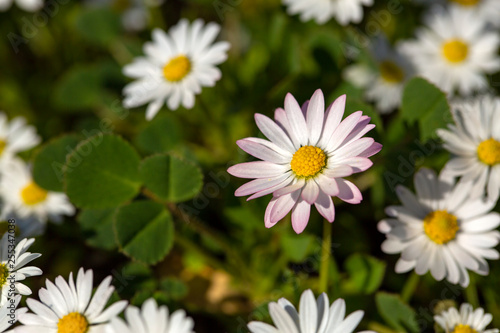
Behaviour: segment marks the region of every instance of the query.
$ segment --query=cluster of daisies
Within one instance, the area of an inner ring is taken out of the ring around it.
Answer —
[[[48,191],[41,187],[33,180],[31,166],[25,163],[17,154],[32,149],[38,145],[41,140],[33,126],[27,124],[25,118],[17,117],[9,121],[5,113],[0,112],[0,220],[5,224],[7,219],[15,219],[20,238],[35,236],[42,234],[48,221],[61,222],[63,215],[73,215],[75,211],[74,207],[69,202],[65,194]]]

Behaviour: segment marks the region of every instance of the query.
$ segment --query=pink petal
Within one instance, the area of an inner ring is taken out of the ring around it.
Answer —
[[[275,225],[278,221],[275,221],[273,224],[271,221],[271,214],[272,210],[276,203],[278,199],[279,198],[273,198],[269,203],[266,209],[264,218],[265,226],[266,228],[270,228]]]
[[[375,128],[375,124],[369,124],[370,118],[365,116],[361,117],[361,118],[356,126],[344,141],[342,144],[343,145],[347,144],[360,138],[365,134],[374,128]]]
[[[344,201],[348,203],[355,204],[359,204],[362,200],[362,195],[358,188],[351,182],[340,178],[339,178],[337,179],[336,179],[339,189],[339,194],[338,192],[337,197]]]
[[[357,156],[362,153],[373,145],[374,139],[370,137],[365,137],[359,139],[339,148],[335,152],[335,156],[338,156],[338,158],[345,158],[350,157]]]
[[[318,145],[322,147],[326,146],[332,135],[337,128],[341,121],[344,113],[346,101],[346,95],[342,95],[335,100],[327,109],[325,115],[325,122],[323,128],[322,135],[318,144]]]
[[[257,161],[251,162],[241,163],[230,167],[227,171],[232,175],[241,178],[265,178],[274,177],[278,176],[287,172],[289,167],[272,163],[265,161]]]
[[[296,151],[290,139],[280,126],[279,127],[276,123],[266,116],[261,114],[256,113],[254,117],[257,125],[260,130],[267,138],[280,147],[288,151],[292,152]]]
[[[290,133],[290,126],[287,118],[285,110],[282,108],[277,108],[275,111],[274,118],[276,123],[288,134]],[[292,136],[291,139],[293,140]]]
[[[256,179],[246,183],[238,188],[235,192],[235,196],[244,196],[258,192],[275,186],[276,185],[280,184],[290,176],[291,172],[286,172],[288,173],[272,178],[262,178]]]
[[[319,194],[319,187],[314,180],[310,180],[308,181],[307,181],[301,195],[302,199],[306,201],[307,203],[312,204],[315,202]]]
[[[363,157],[370,157],[377,153],[381,150],[383,146],[379,143],[375,142],[373,144],[364,151],[362,153],[358,154],[358,156]]]
[[[282,181],[282,182],[275,185],[266,189],[259,191],[247,198],[247,201],[267,195],[287,186],[295,179],[293,175],[291,175],[291,172],[288,172],[288,177]]]
[[[362,115],[362,111],[357,111],[350,115],[344,119],[333,133],[329,141],[326,146],[326,150],[329,152],[335,151],[341,144],[351,132],[357,124]]]
[[[348,165],[344,164],[339,164],[341,165],[334,165],[330,167],[332,168],[328,168],[323,171],[324,175],[325,175],[330,178],[335,178],[346,177],[352,175],[354,172],[352,168]]]
[[[270,215],[270,224],[274,224],[286,216],[294,206],[298,199],[300,195],[300,190],[284,195],[278,198],[276,202],[272,208]]]
[[[310,211],[311,205],[305,201],[300,198],[292,212],[291,220],[294,231],[298,234],[302,233],[307,225],[309,220],[310,215]]]
[[[298,179],[296,183],[293,184],[278,190],[273,193],[273,196],[276,197],[282,196],[300,189],[305,186],[305,180],[303,179]]]
[[[322,191],[320,191],[317,199],[315,202],[315,206],[318,211],[327,221],[332,222],[334,221],[335,217],[335,211],[333,202],[330,196],[325,193]]]
[[[330,178],[324,175],[318,175],[315,180],[318,185],[323,192],[330,196],[335,196],[340,192],[337,182],[334,178]]]
[[[291,132],[293,132],[297,136],[300,145],[307,145],[308,141],[308,135],[307,126],[306,122],[299,105],[295,98],[289,92],[285,98],[285,109],[288,120],[289,120]]]
[[[278,164],[285,164],[290,162],[290,157],[287,157],[269,148],[258,143],[243,139],[236,142],[239,147],[246,152],[251,155],[262,160]]]
[[[310,103],[308,103],[306,120],[308,129],[309,137],[309,145],[316,145],[321,135],[323,125],[324,115],[324,97],[322,91],[319,89],[315,91],[315,92],[311,98]]]
[[[270,141],[261,138],[249,137],[241,140],[246,141],[248,141],[259,144],[268,148],[284,156],[289,156],[290,158],[294,155],[292,153],[284,149],[283,149],[274,143]]]
[[[338,161],[339,165],[340,163],[345,164],[352,168],[353,173],[361,172],[366,170],[372,166],[373,165],[372,161],[365,157],[348,157],[350,158],[343,159]]]

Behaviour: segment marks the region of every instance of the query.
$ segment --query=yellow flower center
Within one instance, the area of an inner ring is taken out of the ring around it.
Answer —
[[[433,241],[438,244],[444,244],[454,239],[456,234],[459,229],[457,221],[457,217],[449,213],[445,210],[430,212],[424,219],[424,230],[427,236]]]
[[[500,142],[499,142],[492,138],[484,141],[479,144],[477,150],[478,157],[480,161],[488,165],[492,166],[496,164],[500,163]]]
[[[21,190],[21,197],[25,204],[28,205],[34,205],[39,203],[45,201],[46,198],[48,193],[47,191],[39,187],[36,183],[32,182],[31,182]]]
[[[457,324],[459,325],[456,325],[452,333],[477,333],[477,331],[469,326],[470,325]]]
[[[298,177],[307,177],[314,176],[324,168],[326,164],[326,156],[324,152],[320,148],[312,146],[303,146],[295,152],[292,158],[291,163],[291,168]]]
[[[0,288],[1,288],[6,284],[10,273],[6,265],[6,264],[1,263],[3,264],[0,264]]]
[[[389,61],[383,61],[380,65],[380,72],[382,79],[390,83],[399,83],[403,81],[404,77],[404,73],[402,69],[397,65],[393,62]]]
[[[0,139],[0,156],[1,156],[7,144],[7,142],[5,141]]]
[[[451,0],[449,1],[454,2],[464,6],[474,6],[478,4],[481,0]]]
[[[77,312],[73,312],[66,315],[59,320],[58,325],[58,329],[57,333],[86,333],[89,328],[89,324],[85,316]]]
[[[460,40],[453,39],[455,40],[450,40],[444,43],[442,48],[444,57],[451,63],[458,63],[462,62],[467,58],[468,52],[468,45]]]
[[[163,68],[163,72],[164,76],[168,81],[173,82],[177,82],[183,79],[191,70],[191,63],[189,59],[183,55],[174,58],[169,61]]]

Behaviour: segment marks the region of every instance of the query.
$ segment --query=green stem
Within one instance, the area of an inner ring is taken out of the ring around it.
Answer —
[[[470,282],[468,286],[465,290],[465,298],[474,308],[479,307],[479,301],[475,278],[471,273],[470,275]]]
[[[218,269],[227,270],[227,269],[221,261],[210,255],[209,255],[207,251],[199,247],[198,245],[182,235],[180,232],[175,235],[175,242],[184,249],[189,250],[195,252],[203,258],[206,263],[213,267]]]
[[[413,272],[407,280],[401,292],[401,299],[406,302],[409,302],[415,291],[417,287],[420,280],[420,276],[414,272]]]
[[[396,331],[384,325],[377,322],[373,322],[373,321],[368,323],[368,329],[380,333],[395,333]]]
[[[319,292],[328,292],[328,281],[329,265],[331,253],[331,244],[332,224],[325,220],[323,223],[323,237],[321,253],[320,273],[319,280]]]

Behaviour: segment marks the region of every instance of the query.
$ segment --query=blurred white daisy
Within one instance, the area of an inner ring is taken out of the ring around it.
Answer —
[[[356,86],[365,89],[365,99],[375,102],[377,110],[383,114],[391,112],[395,109],[400,106],[405,83],[413,74],[413,70],[411,65],[406,58],[401,55],[399,45],[392,49],[386,38],[380,37],[374,40],[371,47],[371,53],[376,63],[375,67],[368,64],[357,64],[347,67],[344,72],[344,78]]]
[[[284,109],[278,108],[275,112],[275,121],[262,114],[255,114],[256,125],[270,141],[258,138],[248,138],[237,141],[238,146],[248,153],[262,160],[234,165],[228,169],[229,174],[242,178],[257,178],[236,189],[235,196],[244,196],[252,194],[248,200],[272,193],[273,197],[266,210],[264,219],[266,227],[270,228],[292,211],[291,220],[294,231],[299,234],[304,230],[309,220],[311,205],[314,204],[319,213],[330,222],[333,222],[335,214],[332,196],[336,196],[343,201],[353,204],[361,203],[362,195],[358,188],[351,182],[342,178],[366,170],[373,165],[369,157],[379,152],[382,146],[371,138],[363,136],[376,126],[370,123],[370,118],[358,111],[348,116],[341,122],[345,107],[346,95],[341,96],[325,110],[323,93],[318,88],[309,101],[301,108],[291,93],[286,95]]]
[[[447,11],[435,6],[426,20],[427,27],[418,29],[416,34],[417,40],[402,43],[402,50],[415,65],[417,74],[428,79],[444,91],[452,95],[456,89],[461,95],[468,95],[475,91],[487,90],[488,82],[485,75],[497,72],[500,68],[500,58],[497,53],[500,42],[499,33],[486,30],[485,22],[472,11],[467,11],[454,6]]]
[[[15,295],[11,301],[0,306],[0,332],[16,332],[13,330],[6,331],[9,327],[13,325],[17,320],[19,315],[26,312],[25,308],[21,309],[17,309],[18,306],[21,299],[21,295]],[[16,309],[13,314],[11,309]]]
[[[191,317],[187,317],[185,311],[181,310],[177,310],[170,315],[167,306],[158,306],[154,299],[150,298],[144,302],[141,309],[134,306],[128,306],[125,312],[126,323],[122,318],[114,317],[111,321],[109,333],[193,333],[194,322]]]
[[[39,236],[44,233],[45,229],[45,223],[40,222],[35,216],[29,216],[24,218],[20,218],[14,214],[9,214],[9,219],[15,221],[15,231],[16,239],[21,239]],[[8,220],[0,220],[0,235],[2,235],[8,231]],[[0,203],[0,212],[3,206]]]
[[[5,11],[9,9],[12,5],[15,2],[18,7],[26,11],[34,12],[37,11],[42,8],[44,4],[42,0],[0,0],[0,11]]]
[[[396,273],[403,273],[414,269],[417,274],[421,275],[429,271],[438,282],[444,278],[454,284],[459,283],[464,287],[470,283],[467,269],[482,275],[489,274],[489,268],[485,259],[499,259],[499,253],[493,248],[499,243],[500,233],[494,229],[500,225],[500,214],[491,211],[496,202],[486,202],[479,199],[470,197],[471,182],[460,182],[456,184],[453,178],[443,171],[438,178],[434,171],[422,168],[415,175],[416,196],[405,187],[397,186],[396,192],[403,206],[391,206],[386,208],[386,212],[391,218],[379,222],[378,229],[388,237],[382,244],[382,251],[391,254],[402,253],[395,267]]]
[[[314,19],[319,24],[324,24],[333,17],[342,25],[346,26],[349,22],[360,23],[363,17],[363,6],[373,6],[373,0],[283,0],[284,5],[288,6],[287,12],[291,15],[300,14],[301,21],[307,21]]]
[[[498,329],[486,329],[486,326],[492,321],[493,317],[490,313],[484,313],[484,309],[480,308],[473,310],[472,304],[464,303],[460,307],[460,311],[453,307],[449,308],[438,315],[434,316],[434,319],[445,332],[460,333],[499,333]]]
[[[472,190],[471,196],[482,196],[485,192],[489,200],[494,201],[498,200],[500,192],[500,99],[488,95],[459,103],[453,103],[451,111],[456,124],[448,124],[448,130],[438,129],[437,134],[444,142],[444,147],[453,155],[443,169],[453,176],[461,176],[463,181],[474,181],[475,185]]]
[[[37,135],[35,127],[26,124],[26,120],[21,117],[17,117],[8,122],[7,116],[4,112],[0,112],[0,161],[10,158],[19,152],[28,150],[38,145],[41,141],[40,137]]]
[[[187,20],[183,19],[166,34],[163,30],[155,29],[152,34],[153,42],[149,42],[144,45],[145,57],[136,58],[133,63],[123,67],[123,74],[137,80],[127,85],[124,89],[125,98],[123,102],[125,107],[130,108],[149,103],[146,113],[146,119],[151,120],[166,102],[169,109],[176,110],[181,104],[188,109],[193,107],[195,95],[200,93],[203,86],[213,86],[221,77],[221,71],[215,66],[227,60],[227,51],[230,46],[228,42],[214,42],[221,27],[215,23],[209,23],[205,26],[201,19],[197,19],[190,25]]]
[[[28,252],[29,247],[35,242],[34,238],[21,240],[15,247],[14,251],[12,251],[12,247],[15,243],[15,237],[10,233],[5,233],[0,240],[0,284],[1,292],[0,305],[4,305],[12,295],[12,287],[14,287],[14,293],[22,295],[31,295],[31,289],[19,281],[22,281],[29,277],[41,275],[43,271],[37,267],[31,266],[25,266],[33,260],[41,256],[41,254]]]
[[[53,333],[57,332],[78,333],[100,333],[105,332],[111,319],[119,314],[127,305],[127,301],[119,301],[112,304],[105,311],[104,308],[115,288],[110,285],[112,279],[110,275],[99,284],[91,300],[93,285],[93,271],[80,269],[75,283],[71,272],[69,278],[69,284],[59,275],[55,280],[55,284],[46,279],[46,287],[39,290],[40,301],[30,298],[26,301],[29,308],[33,313],[28,312],[20,315],[18,320],[24,325],[16,327],[16,333]]]
[[[5,163],[1,171],[2,175],[0,182],[0,196],[3,201],[3,207],[2,216],[4,219],[13,216],[18,216],[22,218],[36,217],[41,223],[45,223],[49,219],[54,222],[62,222],[62,215],[74,215],[75,209],[69,202],[65,194],[47,191],[36,184],[33,180],[28,165],[18,158],[14,158]]]
[[[287,299],[282,298],[277,302],[269,302],[269,313],[276,327],[262,322],[253,321],[248,324],[249,330],[253,333],[323,333],[336,332],[349,333],[353,332],[360,322],[364,314],[362,310],[358,310],[345,317],[346,306],[344,299],[338,299],[330,305],[328,297],[324,292],[315,300],[314,295],[310,289],[303,292],[300,299],[299,308],[299,312]],[[363,331],[367,333],[372,331]]]

